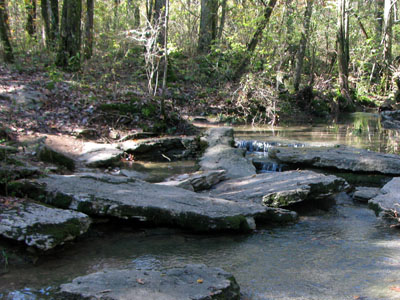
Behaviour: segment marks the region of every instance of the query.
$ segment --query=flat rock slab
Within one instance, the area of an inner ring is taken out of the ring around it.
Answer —
[[[82,153],[78,158],[81,162],[85,163],[89,167],[107,167],[114,164],[119,161],[123,154],[123,150],[119,149],[117,144],[100,144],[88,142],[89,143],[85,143],[83,148]]]
[[[258,204],[244,203],[238,203],[223,199],[209,197],[176,187],[157,185],[138,180],[128,179],[123,177],[94,175],[85,174],[69,176],[53,175],[37,181],[46,184],[46,202],[54,206],[73,209],[90,215],[115,217],[125,219],[136,219],[149,222],[154,225],[159,225],[185,228],[197,231],[215,231],[222,230],[247,231],[255,228],[255,219],[270,219],[274,221],[288,221],[286,216]]]
[[[384,215],[395,216],[400,215],[400,178],[393,178],[390,182],[385,185],[380,191],[379,195],[378,195],[370,200],[368,202],[369,207],[375,211],[377,215],[381,213]]]
[[[223,299],[236,300],[240,300],[240,289],[234,277],[230,274],[219,268],[210,268],[203,265],[186,265],[185,267],[170,269],[164,271],[144,270],[107,270],[76,278],[70,283],[61,285],[59,295],[55,299],[71,299],[78,300],[82,299],[133,300],[194,300],[192,299],[200,300]]]
[[[233,147],[234,143],[233,128],[210,128],[205,134],[204,139],[209,145],[204,154],[199,161],[200,169],[204,171],[213,170],[225,170],[227,179],[239,178],[256,174],[256,169],[250,160],[245,157],[246,149],[238,149]]]
[[[49,250],[70,240],[86,232],[91,224],[90,218],[83,213],[67,210],[52,208],[46,206],[16,198],[13,198],[6,203],[0,204],[0,235],[7,238],[22,242],[29,246],[45,251]]]
[[[357,187],[353,195],[353,199],[356,201],[367,203],[369,200],[375,197],[380,193],[380,189],[379,188],[367,187]]]
[[[350,147],[340,146],[338,147],[309,147],[301,148],[275,147],[269,150],[268,154],[270,158],[278,160],[278,162],[291,164],[318,167],[319,168],[332,168],[349,171],[358,172],[381,173],[391,175],[400,175],[400,155],[384,154],[361,149],[352,148]]]
[[[287,207],[294,204],[308,200],[322,202],[327,199],[344,190],[347,186],[346,181],[333,175],[328,176],[310,171],[287,171],[285,172],[260,174],[242,178],[225,181],[217,185],[209,194],[210,196],[223,198],[238,202],[253,203],[261,203],[273,207]]]
[[[226,171],[224,170],[212,170],[208,171],[201,171],[190,174],[184,174],[174,177],[173,177],[168,180],[164,182],[156,183],[160,185],[165,185],[178,187],[186,189],[192,191],[199,192],[197,191],[207,190],[224,179]]]

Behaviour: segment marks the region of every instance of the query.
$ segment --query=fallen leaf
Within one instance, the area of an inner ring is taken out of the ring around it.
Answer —
[[[398,292],[400,292],[400,287],[398,286],[392,286],[394,287],[390,287],[390,290]]]
[[[199,279],[198,278],[197,283],[202,284],[203,283],[203,279]]]
[[[144,284],[144,283],[143,279],[138,278],[137,280],[136,278],[136,282],[140,284]]]

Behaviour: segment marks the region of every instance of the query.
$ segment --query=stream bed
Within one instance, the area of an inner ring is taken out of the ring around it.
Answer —
[[[325,300],[362,299],[366,300],[389,299],[400,299],[400,231],[390,227],[375,216],[374,212],[364,205],[355,203],[348,197],[343,196],[338,200],[337,205],[328,211],[316,211],[301,216],[299,223],[278,227],[265,227],[250,235],[194,235],[178,230],[160,228],[135,230],[127,225],[118,225],[115,229],[105,224],[97,226],[92,237],[77,241],[61,252],[40,259],[37,264],[20,267],[10,267],[8,272],[0,276],[0,299],[47,299],[46,296],[33,296],[31,290],[40,290],[43,295],[61,283],[70,281],[75,277],[99,271],[105,268],[121,268],[132,267],[146,269],[183,266],[188,263],[203,263],[210,266],[218,266],[233,274],[248,299],[298,300],[321,299]],[[284,139],[306,142],[340,143],[383,152],[398,153],[399,140],[398,133],[381,130],[376,115],[363,114],[358,116],[353,115],[340,125],[305,128],[290,128],[277,130],[242,128],[237,128],[237,139],[257,140]],[[18,290],[12,296],[7,293]]]

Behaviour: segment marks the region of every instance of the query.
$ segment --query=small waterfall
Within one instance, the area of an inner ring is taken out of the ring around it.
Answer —
[[[266,162],[261,164],[262,166],[260,171],[258,172],[263,173],[267,173],[282,172],[282,165],[280,165],[274,162]]]
[[[263,153],[268,153],[269,148],[274,147],[289,147],[300,148],[305,147],[305,144],[299,143],[289,143],[273,142],[275,141],[270,142],[254,141],[241,140],[236,142],[236,147],[238,148],[245,149],[250,153],[258,152]]]

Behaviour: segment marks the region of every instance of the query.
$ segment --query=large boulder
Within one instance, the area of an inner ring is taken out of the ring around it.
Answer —
[[[393,217],[398,219],[400,215],[400,178],[394,178],[382,188],[377,196],[369,200],[368,203],[369,207],[375,211],[377,215],[381,214],[385,216]]]
[[[366,150],[343,146],[338,146],[336,147],[307,147],[301,148],[279,147],[275,147],[269,150],[268,154],[270,158],[277,160],[278,162],[297,165],[317,167],[320,168],[327,168],[357,172],[362,172],[379,173],[391,175],[400,175],[400,156],[398,155],[378,153]]]
[[[119,149],[118,144],[101,144],[88,142],[83,145],[82,154],[77,158],[89,167],[106,167],[111,166],[117,164],[120,160],[123,154],[123,150]]]
[[[69,210],[65,210],[56,208],[52,208],[22,199],[14,198],[2,198],[3,201],[0,201],[0,235],[6,238],[22,242],[29,246],[31,246],[43,251],[47,251],[72,239],[86,232],[91,224],[90,218],[86,215],[82,213]]]
[[[379,194],[380,190],[379,188],[369,187],[357,187],[353,195],[353,199],[356,201],[366,203],[371,199],[375,197]]]
[[[344,190],[347,186],[346,181],[333,175],[328,176],[318,173],[310,171],[287,171],[287,172],[259,174],[243,178],[225,181],[217,185],[214,189],[209,192],[210,196],[223,198],[242,203],[261,203],[273,207],[289,207],[304,201],[313,202],[318,206],[325,207],[326,202],[331,203],[334,195]]]
[[[239,178],[256,174],[256,169],[250,160],[245,157],[245,149],[234,148],[234,142],[233,129],[221,127],[222,128],[212,128],[207,131],[203,139],[208,143],[208,147],[199,162],[200,169],[204,171],[211,170],[225,170],[227,179]]]
[[[188,228],[194,231],[218,231],[222,230],[245,231],[255,229],[255,220],[266,221],[293,221],[297,216],[265,207],[259,204],[243,203],[238,203],[219,198],[213,198],[175,187],[158,185],[123,177],[85,174],[69,176],[53,175],[37,181],[46,185],[45,189],[46,197],[42,200],[49,204],[60,207],[72,209],[96,216],[106,216],[124,219],[134,219],[148,222],[154,225]]]
[[[223,300],[240,300],[240,289],[234,277],[220,268],[210,267],[203,265],[186,265],[185,267],[169,269],[163,271],[153,270],[137,270],[133,269],[117,270],[106,270],[76,278],[71,283],[60,285],[60,291],[55,299],[71,299],[78,300],[82,299],[133,300],[188,300],[192,299],[201,300],[210,300],[214,299]]]

